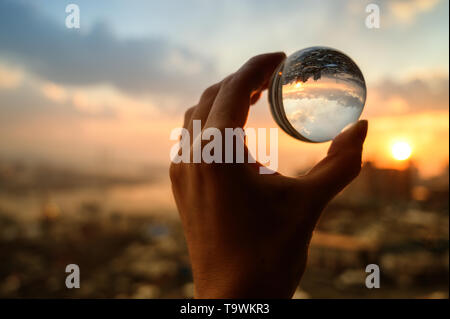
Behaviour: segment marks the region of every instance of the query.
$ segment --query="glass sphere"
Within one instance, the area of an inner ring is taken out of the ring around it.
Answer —
[[[269,99],[272,115],[279,126],[287,133],[295,138],[309,142],[323,142],[333,139],[348,125],[358,120],[363,110],[366,98],[366,87],[364,78],[358,66],[346,55],[334,49],[326,47],[311,47],[296,52],[288,57],[278,68],[272,78],[269,88]]]

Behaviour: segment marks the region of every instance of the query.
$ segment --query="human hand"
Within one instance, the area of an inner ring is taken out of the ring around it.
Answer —
[[[334,139],[325,158],[306,175],[299,178],[287,177],[277,173],[270,175],[259,174],[260,163],[172,163],[170,169],[172,188],[183,226],[191,260],[196,298],[291,298],[305,270],[309,242],[314,228],[323,209],[330,200],[358,175],[361,167],[361,153],[367,130],[367,121],[359,121]],[[250,105],[256,102],[262,91],[266,89],[272,73],[285,57],[284,53],[271,53],[253,57],[236,72],[206,90],[195,107],[190,108],[185,115],[184,127],[192,133],[192,120],[201,120],[202,128],[215,127],[220,129],[241,127],[245,125]]]

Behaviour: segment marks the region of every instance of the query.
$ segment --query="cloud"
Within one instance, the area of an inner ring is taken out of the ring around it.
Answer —
[[[18,87],[22,83],[23,77],[23,73],[21,70],[4,65],[0,64],[0,89],[13,89]]]
[[[42,93],[48,98],[53,101],[58,103],[62,103],[66,101],[68,96],[66,90],[62,87],[58,85],[53,83],[47,82],[48,83],[43,83],[41,87]]]
[[[333,138],[346,126],[350,123],[356,121],[361,111],[361,107],[350,107],[342,104],[337,100],[331,100],[325,97],[315,97],[317,98],[291,99],[284,100],[284,104],[287,111],[287,116],[293,127],[303,135],[311,140],[320,142],[329,140]]]
[[[25,80],[23,84],[19,88],[7,90],[0,90],[0,99],[1,103],[0,112],[0,126],[12,128],[33,119],[37,121],[44,118],[52,121],[61,123],[81,121],[87,119],[108,120],[116,117],[118,112],[116,105],[110,104],[104,104],[93,109],[79,107],[75,102],[73,92],[65,89],[53,83],[37,83]],[[90,102],[95,103],[96,99]]]
[[[444,110],[448,110],[449,106],[449,90],[448,92],[449,81],[447,76],[426,76],[419,78],[414,78],[407,81],[396,81],[392,79],[387,79],[369,88],[367,106],[364,115],[397,115],[409,113],[416,113],[425,111]]]
[[[392,1],[392,0],[388,2],[388,7],[394,18],[400,22],[406,23],[408,24],[414,21],[414,19],[420,14],[432,10],[439,2],[439,0],[398,0]]]
[[[39,13],[33,6],[1,0],[0,5],[0,56],[24,66],[28,70],[48,81],[64,85],[110,84],[128,93],[145,93],[167,95],[167,94],[182,95],[197,92],[214,72],[210,62],[186,48],[178,46],[163,38],[119,39],[104,25],[98,24],[88,32],[82,29],[66,29],[63,24],[57,24]]]
[[[330,101],[335,101],[344,106],[351,106],[358,107],[362,105],[365,99],[365,93],[363,89],[356,88],[352,91],[350,86],[347,90],[333,88],[319,87],[311,87],[306,90],[302,90],[294,94],[285,95],[285,98],[300,99],[324,99]]]

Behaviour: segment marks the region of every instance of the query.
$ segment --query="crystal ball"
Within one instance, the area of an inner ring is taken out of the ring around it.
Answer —
[[[315,143],[329,141],[338,135],[344,128],[358,120],[363,110],[366,98],[366,87],[364,78],[361,71],[352,59],[343,53],[334,49],[320,46],[307,48],[293,53],[282,62],[273,75],[269,88],[269,99],[271,112],[278,125],[288,134],[303,141]]]

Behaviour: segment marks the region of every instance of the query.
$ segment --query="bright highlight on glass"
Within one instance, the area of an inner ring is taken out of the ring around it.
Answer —
[[[412,149],[410,145],[406,142],[397,142],[392,145],[392,150],[391,148],[392,155],[395,159],[400,161],[408,159],[411,155],[412,153]]]
[[[309,142],[324,142],[332,139],[336,136],[348,125],[358,120],[362,112],[366,98],[366,87],[364,78],[358,66],[346,55],[334,49],[325,47],[310,47],[296,52],[287,58],[278,68],[272,79],[269,90],[269,99],[272,115],[279,126],[288,134],[298,139]]]

